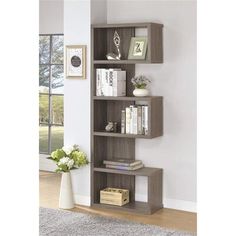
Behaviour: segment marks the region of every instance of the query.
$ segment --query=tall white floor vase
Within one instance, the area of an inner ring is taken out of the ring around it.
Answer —
[[[64,209],[70,209],[74,208],[74,203],[72,187],[71,176],[70,172],[64,172],[62,173],[61,182],[60,194],[59,201],[59,208]]]

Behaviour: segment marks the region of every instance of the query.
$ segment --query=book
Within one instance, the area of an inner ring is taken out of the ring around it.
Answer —
[[[125,112],[126,110],[126,126],[125,131],[126,129],[126,134],[130,134],[130,128],[131,124],[130,126],[131,122],[131,108],[130,107],[126,107]]]
[[[100,68],[96,69],[96,96],[126,96],[126,71],[122,71],[121,68],[111,68],[107,69],[103,68]]]
[[[100,69],[96,69],[96,96],[101,96],[101,80],[100,73]]]
[[[137,130],[138,126],[137,128],[138,122],[138,116],[137,112],[138,108],[134,106],[133,108],[132,106],[132,134],[138,134],[138,128]]]
[[[113,71],[113,96],[126,96],[126,71]]]
[[[143,129],[142,133],[145,135],[149,134],[148,133],[148,107],[149,106],[146,105],[142,106],[142,131]]]
[[[141,168],[145,166],[142,164],[137,164],[139,165],[131,166],[125,166],[111,165],[106,165],[106,168],[116,169],[121,170],[136,170]]]
[[[140,164],[142,164],[142,161],[141,160],[137,160],[123,159],[116,159],[112,160],[103,160],[103,164],[112,165],[127,166],[134,166]]]
[[[121,133],[124,134],[125,134],[126,119],[126,114],[125,110],[122,110],[121,113]]]
[[[143,134],[142,129],[142,106],[138,105],[140,106],[137,106],[137,134],[142,135]]]
[[[149,130],[148,123],[148,106],[144,106],[144,111],[145,115],[144,122],[144,134],[147,135],[148,135],[148,128]]]
[[[130,105],[130,122],[129,133],[132,134],[133,134],[133,109],[134,105]]]

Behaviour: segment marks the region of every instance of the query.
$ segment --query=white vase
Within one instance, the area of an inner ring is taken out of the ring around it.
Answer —
[[[143,89],[135,88],[134,92],[133,90],[133,95],[137,97],[144,97],[149,95],[149,90],[147,89]]]
[[[70,209],[74,208],[74,203],[72,187],[71,176],[70,172],[64,172],[62,173],[61,182],[60,192],[59,203],[59,208],[64,209]]]

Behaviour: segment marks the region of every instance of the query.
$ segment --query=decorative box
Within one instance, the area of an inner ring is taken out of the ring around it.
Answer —
[[[111,188],[106,188],[102,190],[100,190],[100,203],[113,205],[122,206],[128,203],[129,203],[129,190],[125,189]]]

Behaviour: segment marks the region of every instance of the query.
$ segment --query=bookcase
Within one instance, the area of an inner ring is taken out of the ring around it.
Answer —
[[[163,98],[160,96],[138,97],[134,97],[132,93],[134,89],[130,79],[135,75],[135,64],[140,63],[163,63],[162,24],[152,23],[133,23],[131,24],[106,24],[92,25],[92,31],[91,40],[92,44],[91,57],[91,159],[91,206],[97,207],[123,210],[146,214],[150,214],[163,207],[162,196],[163,169],[159,168],[144,167],[138,170],[132,171],[112,169],[105,168],[103,164],[104,159],[111,160],[121,158],[135,160],[135,139],[140,138],[149,139],[158,137],[163,135]],[[126,134],[109,132],[105,132],[105,127],[108,121],[121,122],[121,110],[128,106],[138,104],[143,104],[148,105],[148,131],[147,135]],[[126,71],[126,97],[96,96],[96,68],[120,68]],[[123,206],[116,206],[100,204],[100,190],[108,187],[129,189],[130,195],[130,203]],[[137,29],[145,29],[147,33],[148,48],[145,60],[128,60],[128,55],[131,37],[136,36]],[[135,201],[135,176],[146,176],[148,180],[147,193],[148,193],[147,202],[141,202]],[[121,60],[106,60],[106,53],[116,51],[113,41],[113,36],[116,29],[121,39],[120,49],[121,53]]]

